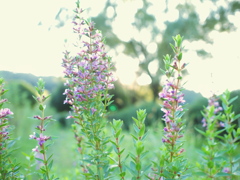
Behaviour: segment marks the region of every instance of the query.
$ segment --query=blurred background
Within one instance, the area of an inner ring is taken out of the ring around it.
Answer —
[[[162,114],[158,95],[165,80],[160,68],[164,68],[163,63],[163,55],[173,53],[168,43],[173,43],[172,37],[180,33],[184,38],[184,48],[183,61],[189,63],[184,74],[186,105],[188,109],[186,116],[189,129],[194,126],[201,127],[202,116],[200,112],[207,103],[207,99],[212,93],[221,94],[226,88],[232,92],[232,97],[240,94],[239,68],[240,64],[239,46],[240,36],[240,0],[181,0],[177,1],[159,0],[80,0],[81,5],[85,12],[85,16],[92,19],[105,38],[107,51],[112,58],[116,66],[115,74],[118,79],[112,91],[114,102],[109,108],[109,119],[122,119],[126,130],[131,130],[132,118],[138,108],[146,109],[148,114],[146,121],[148,128],[161,126]],[[28,135],[32,133],[37,122],[28,118],[39,113],[32,95],[36,93],[34,88],[39,77],[45,79],[47,92],[52,95],[48,105],[48,115],[52,114],[57,121],[54,125],[50,124],[51,132],[57,136],[56,145],[62,147],[61,141],[66,140],[70,144],[73,135],[69,131],[71,120],[64,119],[70,110],[69,106],[62,104],[65,98],[62,94],[64,90],[63,70],[61,66],[63,53],[66,49],[71,51],[71,46],[75,39],[72,32],[72,21],[74,14],[75,0],[45,0],[39,1],[31,0],[0,1],[0,49],[1,53],[0,60],[0,76],[6,80],[6,89],[10,89],[6,96],[10,102],[9,106],[15,114],[12,122],[15,126],[15,137],[22,137],[18,144],[23,152],[30,151],[35,142],[29,144]],[[236,113],[240,112],[240,98],[234,103],[234,109]],[[59,156],[70,149],[60,148]]]

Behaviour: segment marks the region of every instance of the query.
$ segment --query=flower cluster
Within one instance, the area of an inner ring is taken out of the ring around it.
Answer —
[[[109,141],[109,139],[104,132],[107,121],[105,120],[106,110],[107,106],[111,103],[111,95],[109,95],[108,90],[114,88],[113,82],[115,81],[112,71],[114,67],[111,58],[106,54],[105,47],[101,32],[94,28],[94,22],[86,20],[82,17],[83,10],[81,9],[78,0],[77,4],[77,8],[75,11],[76,15],[73,22],[74,26],[73,30],[77,37],[77,42],[75,46],[78,52],[74,55],[70,55],[70,52],[65,51],[62,66],[65,68],[64,73],[67,80],[65,84],[67,88],[64,93],[67,99],[63,102],[71,105],[74,115],[69,116],[66,118],[74,118],[78,128],[74,127],[74,131],[80,155],[80,166],[82,167],[83,177],[81,178],[89,178],[85,172],[90,172],[92,179],[99,179],[108,178],[109,173],[105,173],[109,167],[106,149],[106,145]],[[84,155],[88,154],[87,159]]]
[[[112,89],[114,87],[113,82],[114,80],[112,72],[109,70],[113,69],[113,65],[111,62],[111,58],[107,56],[102,36],[100,31],[96,30],[93,22],[88,22],[78,15],[73,22],[75,27],[73,29],[75,33],[79,36],[80,42],[78,46],[80,50],[75,57],[70,57],[70,53],[66,51],[63,60],[63,64],[65,76],[69,80],[64,84],[69,87],[64,93],[67,97],[65,103],[71,104],[76,112],[82,108],[86,110],[86,107],[82,106],[75,107],[77,102],[83,102],[90,101],[94,99],[98,96],[107,96],[103,93],[108,89]],[[81,14],[83,11],[79,7],[74,11],[78,14]],[[91,112],[93,113],[97,110],[94,108],[90,108]]]
[[[181,43],[176,42],[178,41],[181,42],[182,38],[178,36],[174,39],[175,41],[175,46],[171,45],[175,53],[175,56],[172,60],[170,55],[166,55],[164,60],[166,69],[166,74],[168,78],[166,83],[163,88],[163,90],[159,93],[159,97],[163,100],[163,104],[161,109],[164,113],[163,120],[164,120],[166,125],[163,130],[164,130],[164,137],[162,140],[163,143],[168,143],[173,145],[177,139],[182,137],[183,135],[179,133],[183,124],[183,120],[182,122],[181,117],[183,113],[183,108],[182,106],[184,102],[185,104],[184,96],[180,84],[181,78],[182,80],[181,71],[185,68],[186,64],[185,63],[181,64],[181,60],[182,56],[181,47],[180,48]]]
[[[50,96],[51,95],[46,96],[44,95],[45,91],[45,82],[40,78],[37,84],[39,86],[35,87],[35,88],[38,94],[38,96],[37,97],[33,96],[33,97],[37,102],[39,106],[38,107],[41,113],[41,115],[37,115],[33,116],[33,118],[39,121],[39,125],[35,127],[37,128],[35,129],[39,131],[39,133],[34,132],[30,135],[30,139],[35,139],[38,143],[38,145],[34,148],[32,150],[36,159],[37,163],[37,170],[38,168],[40,172],[40,176],[42,176],[47,180],[53,179],[54,175],[53,174],[50,178],[51,165],[53,161],[52,159],[52,155],[51,154],[48,158],[47,155],[47,151],[50,144],[46,144],[46,142],[52,137],[44,135],[45,130],[46,132],[46,127],[48,123],[47,121],[48,121],[52,120],[50,116],[45,116],[45,110],[46,106],[45,102]]]
[[[209,117],[207,120],[205,117],[202,119],[203,127],[207,127],[207,123],[209,123],[206,121],[213,121],[216,115],[224,109],[219,105],[218,98],[214,93],[209,99],[208,101],[208,105],[205,111],[209,111],[212,107],[213,109],[212,117]],[[224,127],[224,123],[220,121],[218,122],[218,126],[223,127]]]
[[[9,139],[9,135],[8,137],[9,134],[8,129],[9,127],[8,122],[8,118],[6,118],[10,115],[13,115],[13,111],[12,113],[11,110],[7,108],[3,108],[5,109],[0,109],[0,127],[1,127],[0,129],[0,147],[1,145],[0,149],[2,149],[3,143],[1,143],[2,142],[3,142],[8,139]]]
[[[6,108],[2,109],[0,109],[0,118],[3,118],[7,116],[8,115],[12,115],[13,114],[10,109]]]
[[[41,148],[45,142],[51,138],[48,136],[44,136],[42,133],[39,135],[34,132],[33,131],[33,135],[28,136],[31,138],[29,139],[34,139],[38,141],[38,143],[40,146]],[[35,151],[38,151],[36,149],[38,148],[35,148]]]
[[[185,111],[182,105],[185,103],[184,96],[182,92],[181,82],[182,78],[182,72],[186,66],[186,64],[182,62],[182,48],[181,46],[183,38],[179,35],[173,37],[175,45],[170,44],[176,56],[173,58],[169,55],[164,56],[165,69],[165,73],[167,77],[167,81],[159,95],[163,102],[161,110],[164,112],[163,121],[165,122],[165,126],[163,129],[163,136],[162,141],[164,144],[165,148],[161,158],[164,159],[158,166],[154,171],[154,176],[158,175],[159,179],[164,178],[171,179],[180,178],[187,169],[188,169],[182,154],[185,150],[182,148],[183,142],[181,139],[183,136],[184,121],[182,117]],[[182,164],[176,169],[172,164]]]
[[[6,100],[8,99],[1,99],[1,96],[8,91],[4,89],[4,83],[2,77],[0,80],[0,154],[4,153],[2,151],[6,149],[7,144],[6,143],[8,142],[6,142],[9,138],[9,132],[8,127],[9,129],[8,117],[9,115],[13,115],[13,113],[10,109],[6,108],[2,108],[3,104],[8,101]]]
[[[1,97],[9,90],[4,90],[4,79],[0,77],[0,179],[20,179],[19,174],[19,165],[13,157],[12,153],[13,149],[12,148],[15,142],[15,140],[11,138],[11,131],[13,127],[9,122],[10,115],[13,115],[13,112],[8,108],[3,108],[4,105],[8,100]]]
[[[169,82],[164,86],[163,90],[159,95],[160,98],[163,99],[163,106],[161,109],[164,113],[164,120],[166,124],[166,127],[164,127],[164,132],[166,132],[165,138],[162,139],[163,142],[169,143],[172,141],[169,139],[173,138],[173,135],[171,135],[175,132],[179,132],[181,126],[182,125],[177,122],[176,121],[175,116],[178,111],[178,113],[182,111],[183,111],[182,105],[181,104],[185,102],[184,97],[183,99],[184,95],[181,91],[178,91],[178,87],[171,82]],[[178,138],[182,137],[182,135],[178,137]]]

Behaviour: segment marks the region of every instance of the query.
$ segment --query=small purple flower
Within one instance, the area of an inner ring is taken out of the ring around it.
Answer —
[[[207,125],[207,123],[205,118],[203,118],[201,122],[204,124],[201,126],[206,127]]]
[[[74,26],[73,31],[79,35],[80,41],[79,45],[80,51],[75,56],[71,57],[69,52],[67,51],[64,53],[65,55],[62,66],[65,68],[64,72],[66,78],[69,78],[65,84],[69,88],[65,90],[64,95],[66,95],[66,100],[63,102],[70,104],[75,112],[87,109],[89,112],[94,113],[94,109],[90,109],[92,108],[85,105],[90,101],[91,102],[97,97],[101,97],[105,96],[105,98],[110,97],[105,93],[110,89],[114,88],[113,82],[116,80],[113,77],[113,73],[109,71],[113,70],[113,63],[111,62],[111,58],[106,55],[105,46],[103,42],[102,34],[94,28],[94,23],[92,22],[88,23],[82,18],[78,15],[73,22]],[[76,107],[81,108],[77,110],[73,108]],[[80,9],[75,12],[82,12]],[[89,41],[85,39],[90,39]]]
[[[213,106],[214,110],[214,114],[213,116],[208,118],[211,122],[214,118],[216,114],[217,115],[220,111],[224,110],[223,109],[220,105],[218,101],[218,97],[214,94],[209,98],[208,103],[208,105],[206,109],[207,112],[210,108],[212,108]],[[207,127],[208,123],[207,119],[205,118],[202,119],[203,127]],[[223,127],[225,126],[224,123],[220,122],[219,124],[218,122],[219,126]]]
[[[8,101],[7,99],[1,99],[0,101],[0,105],[1,104]]]
[[[38,146],[37,146],[31,150],[34,152],[39,152]]]
[[[14,113],[9,110],[11,109],[5,108],[4,109],[0,109],[0,118],[3,118],[7,116],[7,115],[11,115]]]
[[[219,122],[219,126],[221,127],[225,127],[225,124],[223,122]]]
[[[36,139],[36,133],[34,131],[32,135],[29,135],[30,139]]]
[[[97,110],[95,108],[91,108],[91,113],[94,114]]]
[[[51,138],[49,136],[45,136],[41,133],[38,138],[38,136],[37,136],[35,132],[33,132],[33,134],[29,136],[31,140],[32,139],[36,139],[37,140],[39,145],[41,146],[49,139]]]
[[[225,173],[230,173],[230,168],[228,167],[224,167],[222,171]]]
[[[44,136],[41,132],[40,137],[36,138],[36,139],[38,142],[41,147],[49,138],[50,140],[50,137],[46,136]]]

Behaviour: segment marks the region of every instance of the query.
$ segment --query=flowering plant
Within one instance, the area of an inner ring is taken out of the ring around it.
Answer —
[[[38,163],[37,170],[38,168],[40,172],[39,174],[40,178],[42,176],[43,179],[50,180],[57,179],[59,178],[55,178],[53,174],[51,176],[50,172],[53,164],[52,155],[48,156],[47,157],[47,153],[48,147],[52,144],[46,144],[47,141],[51,139],[51,137],[49,136],[44,135],[44,133],[48,124],[51,119],[51,116],[45,116],[45,109],[46,107],[45,102],[50,96],[51,95],[46,96],[44,93],[45,89],[45,82],[40,78],[38,82],[38,86],[36,87],[35,87],[37,92],[39,96],[37,97],[33,96],[33,97],[37,102],[39,104],[38,108],[41,112],[41,115],[35,115],[33,118],[38,120],[41,124],[36,127],[36,130],[40,133],[35,133],[34,131],[32,135],[30,135],[30,139],[34,139],[37,141],[38,145],[34,148],[31,150],[33,151],[35,155],[35,159],[36,159]]]
[[[0,78],[0,179],[5,180],[9,179],[14,180],[18,178],[20,178],[19,173],[20,166],[19,165],[16,161],[11,158],[10,157],[13,151],[12,147],[15,142],[16,141],[11,138],[10,130],[11,132],[12,128],[9,124],[9,120],[11,115],[13,115],[13,112],[8,108],[3,108],[3,106],[8,100],[1,97],[9,90],[4,90],[4,82],[3,78]]]
[[[164,112],[163,121],[165,122],[165,126],[163,130],[164,134],[162,140],[164,146],[161,150],[159,160],[156,162],[154,162],[155,167],[154,172],[154,178],[165,178],[174,179],[179,178],[183,179],[187,177],[186,173],[188,166],[185,159],[183,155],[184,150],[183,147],[183,135],[184,131],[185,121],[182,117],[185,111],[183,108],[184,99],[184,95],[182,92],[181,82],[182,78],[182,72],[187,64],[182,63],[182,43],[183,37],[179,35],[173,37],[175,44],[170,44],[175,54],[174,58],[167,54],[164,58],[165,68],[165,73],[167,77],[167,82],[163,88],[162,92],[159,93],[159,97],[163,100],[163,105],[161,110]]]
[[[240,156],[238,152],[239,148],[240,130],[236,123],[240,116],[234,113],[232,103],[238,97],[230,98],[230,92],[226,91],[220,96],[213,95],[209,100],[209,104],[202,113],[204,130],[196,129],[205,138],[200,157],[202,163],[198,162],[190,169],[189,161],[186,157],[185,134],[185,114],[186,110],[182,82],[183,71],[186,66],[182,59],[182,48],[183,37],[179,35],[173,36],[174,44],[169,44],[175,54],[173,58],[169,55],[164,56],[165,69],[163,71],[167,78],[162,90],[159,94],[162,104],[161,110],[164,114],[162,118],[164,126],[161,130],[162,134],[157,136],[157,144],[153,144],[149,139],[150,130],[146,126],[147,111],[143,109],[138,110],[133,118],[133,133],[129,135],[123,128],[123,121],[114,119],[109,124],[106,117],[108,113],[107,108],[112,102],[109,90],[114,88],[113,65],[112,60],[107,54],[101,32],[94,27],[94,22],[83,18],[83,12],[78,2],[75,10],[74,30],[78,40],[76,44],[77,53],[73,54],[67,51],[64,53],[63,64],[66,81],[65,99],[64,103],[70,104],[72,110],[67,119],[71,118],[75,120],[72,128],[79,156],[76,162],[76,179],[84,180],[127,179],[137,180],[144,179],[158,180],[185,179],[193,180],[193,176],[202,179],[222,180],[229,179],[238,180],[240,175]],[[49,151],[51,136],[47,135],[46,130],[48,124],[52,118],[45,115],[46,101],[49,97],[45,95],[45,82],[40,78],[36,89],[38,96],[34,96],[41,114],[32,117],[39,122],[35,132],[30,135],[30,139],[34,139],[37,144],[32,150],[32,155],[25,155],[31,160],[35,158],[37,166],[37,176],[42,180],[52,180],[57,179],[54,174],[53,161],[53,154],[49,155]],[[7,92],[3,87],[3,79],[0,79],[0,179],[6,180],[25,179],[33,179],[27,175],[18,175],[20,167],[11,157],[11,147],[14,141],[10,138],[9,118],[13,114],[11,110],[2,106],[8,101],[1,96]],[[125,138],[126,134],[130,136],[131,143]],[[75,169],[70,169],[72,176]],[[150,148],[145,144],[152,143]],[[75,179],[70,176],[65,179]],[[108,130],[112,129],[112,135]],[[62,138],[60,143],[62,148]]]
[[[228,173],[228,177],[231,179],[238,179],[240,174],[240,154],[236,152],[238,152],[237,147],[239,147],[240,133],[240,129],[238,126],[237,128],[236,119],[237,121],[240,117],[240,113],[236,115],[234,111],[231,109],[233,109],[233,105],[231,104],[239,97],[236,97],[230,98],[230,93],[227,89],[220,97],[221,101],[222,101],[223,113],[221,117],[220,118],[222,125],[224,128],[224,135],[222,136],[218,136],[223,142],[224,154],[227,158],[226,163],[222,171],[225,173]]]
[[[78,0],[77,4],[75,20],[73,22],[75,26],[74,31],[77,35],[80,42],[78,46],[79,51],[75,56],[71,57],[69,52],[65,52],[65,57],[63,60],[63,66],[65,69],[65,77],[69,80],[64,84],[69,87],[65,92],[66,98],[65,103],[72,105],[72,109],[74,114],[68,117],[76,119],[75,123],[80,127],[73,126],[78,146],[79,153],[81,154],[81,164],[83,177],[87,179],[106,179],[109,175],[108,168],[109,170],[109,165],[107,156],[109,153],[106,144],[110,141],[104,130],[106,123],[105,119],[107,106],[111,103],[111,97],[108,93],[108,90],[114,87],[112,83],[114,80],[112,72],[113,66],[111,59],[105,52],[104,42],[100,31],[96,30],[92,21],[88,21],[81,17],[83,10],[81,9]]]

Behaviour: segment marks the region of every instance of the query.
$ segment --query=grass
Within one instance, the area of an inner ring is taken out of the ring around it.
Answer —
[[[54,163],[53,166],[53,170],[54,174],[58,177],[63,180],[72,180],[77,179],[77,167],[78,169],[77,160],[77,155],[75,141],[70,125],[64,128],[62,128],[59,122],[51,122],[47,128],[46,135],[49,135],[53,137],[53,145],[50,147],[48,155],[53,154]],[[28,162],[26,158],[22,153],[30,154],[32,149],[36,146],[36,141],[29,139],[29,135],[36,130],[35,128],[39,121],[29,118],[39,113],[37,108],[31,108],[28,104],[24,107],[13,108],[10,103],[8,108],[11,108],[14,113],[14,119],[11,120],[11,123],[15,125],[15,129],[13,133],[14,137],[20,137],[20,140],[16,143],[15,147],[20,148],[12,155],[22,164],[27,164]],[[145,147],[149,152],[145,159],[144,163],[149,164],[151,160],[158,156],[159,152],[159,149],[162,145],[162,131],[163,127],[162,123],[154,122],[152,125],[147,127],[148,135],[145,141]],[[186,157],[194,167],[195,163],[200,161],[200,157],[197,151],[199,150],[204,142],[203,138],[197,133],[191,125],[189,125],[186,130],[185,135],[185,153]],[[124,155],[125,156],[132,151],[133,147],[131,133],[134,133],[131,126],[129,131],[123,131],[125,138],[123,142],[122,147],[126,148]],[[47,108],[46,115],[53,115],[53,119],[59,116],[55,110],[51,108]],[[111,134],[110,126],[108,129],[108,133]],[[25,172],[23,167],[20,172]],[[199,179],[203,179],[195,177],[194,179]],[[192,176],[189,180],[193,178]],[[35,167],[32,168],[35,170]]]

